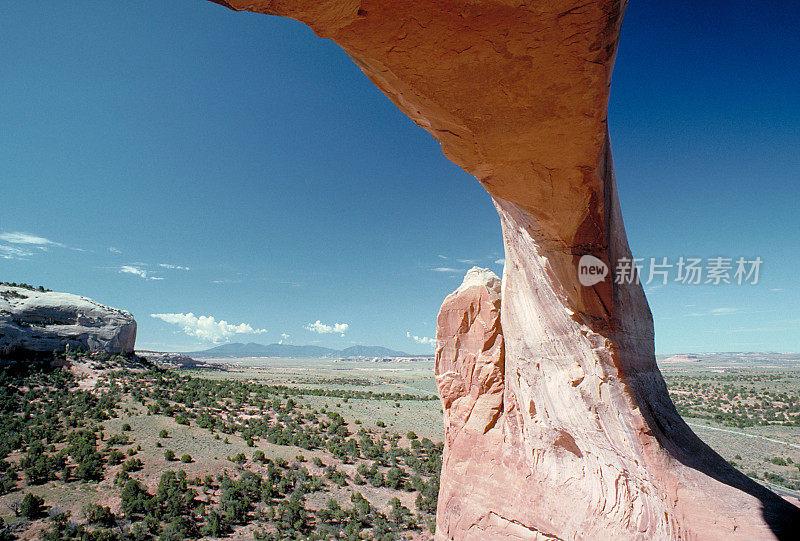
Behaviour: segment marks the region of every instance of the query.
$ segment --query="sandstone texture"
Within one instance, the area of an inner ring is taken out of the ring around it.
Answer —
[[[66,293],[32,291],[28,289],[0,285],[0,357],[19,355],[29,352],[50,353],[56,350],[63,351],[68,347],[72,350],[80,350],[113,354],[133,353],[136,335],[136,323],[132,315],[125,311],[104,306],[88,298]]]
[[[445,441],[448,449],[458,448],[463,433],[470,434],[467,439],[472,445],[472,438],[484,434],[493,427],[503,410],[504,348],[500,319],[500,279],[491,271],[474,267],[467,274],[461,287],[445,299],[439,314],[437,324],[437,349],[436,382],[443,405],[446,432]]]
[[[501,285],[485,271],[472,270],[460,289],[444,301],[437,325],[437,381],[445,411],[446,445],[437,518],[437,539],[798,539],[798,509],[736,471],[694,435],[675,410],[655,362],[653,321],[642,287],[636,282],[617,282],[613,272],[596,285],[585,287],[578,281],[577,261],[589,254],[614,269],[617,261],[631,257],[618,201],[607,120],[610,81],[626,2],[621,0],[555,0],[535,3],[516,0],[217,0],[230,8],[290,17],[309,25],[319,36],[334,40],[399,108],[440,142],[445,155],[477,178],[492,197],[500,218],[507,260]]]
[[[470,269],[461,287],[445,299],[437,319],[436,381],[444,410],[445,442],[437,522],[437,538],[467,540],[502,539],[795,539],[799,510],[735,470],[695,436],[676,413],[659,373],[627,381],[623,374],[599,363],[588,365],[593,355],[605,355],[613,363],[613,345],[591,336],[587,329],[577,330],[578,336],[541,338],[540,347],[572,348],[562,360],[554,349],[545,357],[511,358],[503,304],[499,279],[486,269]],[[569,324],[555,313],[539,315],[543,333],[547,324]],[[586,340],[596,341],[598,347],[580,352]],[[530,320],[530,329],[536,329],[536,321]]]

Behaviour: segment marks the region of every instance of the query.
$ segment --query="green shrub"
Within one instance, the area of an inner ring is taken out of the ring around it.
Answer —
[[[109,453],[108,460],[109,465],[115,465],[120,464],[126,455],[122,452],[118,450],[114,449]]]
[[[19,513],[24,517],[30,520],[35,520],[45,515],[45,500],[40,496],[29,493],[24,496],[19,508]]]
[[[116,517],[111,511],[110,507],[106,507],[95,504],[91,504],[83,507],[83,514],[86,520],[89,524],[110,527],[114,526]]]
[[[122,471],[127,472],[138,471],[142,469],[144,465],[140,459],[136,458],[132,458],[123,463]]]
[[[125,484],[121,494],[121,507],[127,518],[130,518],[135,515],[144,515],[150,509],[152,496],[147,491],[143,484],[136,480],[130,479]]]

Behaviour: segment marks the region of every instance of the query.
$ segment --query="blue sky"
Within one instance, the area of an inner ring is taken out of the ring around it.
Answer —
[[[327,345],[378,344],[417,353],[430,352],[439,305],[473,263],[501,272],[502,245],[496,213],[479,183],[443,157],[436,142],[395,108],[332,42],[316,38],[305,26],[290,20],[231,11],[199,0],[118,4],[95,2],[3,5],[4,47],[0,48],[0,186],[0,280],[24,281],[87,296],[133,312],[139,324],[138,348],[194,350],[225,340]],[[612,90],[609,118],[620,195],[630,242],[636,257],[762,257],[758,285],[691,286],[674,283],[646,286],[655,317],[658,352],[745,351],[800,351],[799,243],[800,149],[800,7],[791,2],[725,3],[724,9],[690,2],[632,2],[627,12]]]

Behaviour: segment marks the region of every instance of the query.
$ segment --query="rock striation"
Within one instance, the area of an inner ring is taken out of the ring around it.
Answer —
[[[68,349],[117,354],[128,354],[134,351],[137,326],[133,316],[125,311],[104,306],[88,298],[66,293],[36,291],[24,288],[0,286],[0,356],[9,357],[31,352],[48,353]]]
[[[477,178],[493,198],[502,227],[506,263],[501,286],[486,272],[472,270],[461,288],[445,300],[437,324],[437,382],[444,407],[447,437],[437,518],[437,539],[747,539],[796,538],[799,510],[735,470],[696,437],[676,412],[655,361],[652,317],[640,283],[614,275],[615,264],[631,256],[619,207],[607,121],[607,101],[626,0],[555,0],[544,2],[500,0],[216,0],[229,8],[292,17],[340,45],[374,84],[405,113],[440,142],[445,155]],[[603,280],[585,287],[578,278],[578,262],[586,255],[612,269]]]
[[[627,388],[624,373],[609,374],[608,366],[587,366],[588,351],[576,356],[584,338],[595,340],[600,351],[610,346],[589,334],[542,339],[541,347],[573,347],[566,360],[559,359],[555,351],[546,357],[512,358],[501,292],[508,289],[490,270],[473,268],[468,272],[463,284],[444,300],[437,321],[436,380],[444,411],[445,442],[437,516],[437,538],[467,540],[502,539],[794,539],[799,510],[738,472],[702,442],[689,429],[675,411],[659,373],[635,380],[642,388]],[[650,392],[649,396],[624,396],[617,385],[625,392]],[[556,315],[539,315],[558,323]]]
[[[504,349],[503,337],[500,322],[500,299],[501,281],[491,270],[474,267],[467,274],[461,286],[446,298],[439,313],[437,322],[436,383],[443,404],[445,428],[445,446],[448,451],[459,448],[461,439],[470,440],[484,434],[494,426],[503,409]],[[444,481],[451,480],[445,475]]]

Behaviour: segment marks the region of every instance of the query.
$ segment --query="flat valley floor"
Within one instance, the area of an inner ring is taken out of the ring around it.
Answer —
[[[441,406],[436,395],[432,361],[376,362],[320,359],[203,359],[211,367],[196,369],[122,369],[115,359],[74,359],[67,376],[51,371],[12,374],[4,371],[3,424],[21,435],[6,440],[0,467],[0,531],[25,540],[59,533],[61,539],[77,538],[83,532],[103,533],[168,539],[225,537],[232,539],[338,538],[429,539],[433,530],[443,434]],[[659,360],[675,406],[698,435],[740,470],[797,504],[800,493],[800,358],[788,356],[715,354]],[[43,497],[43,507],[28,513],[32,500],[27,493]]]

